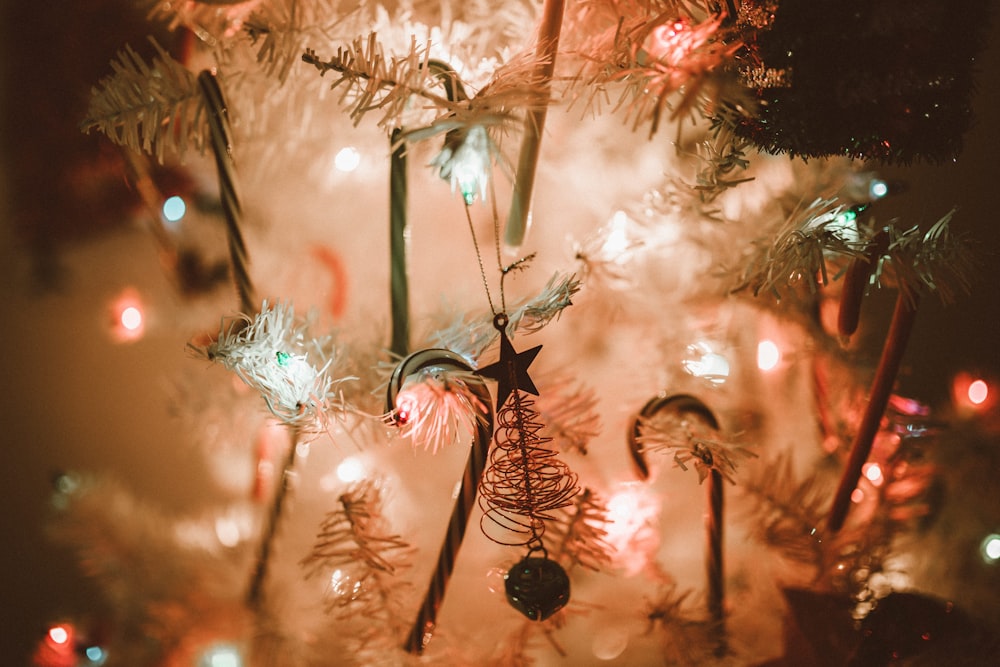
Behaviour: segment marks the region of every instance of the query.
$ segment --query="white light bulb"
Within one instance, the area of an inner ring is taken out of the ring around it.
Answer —
[[[361,159],[361,154],[356,148],[350,146],[340,149],[334,158],[334,163],[337,170],[344,172],[351,172],[359,167]]]
[[[347,457],[336,467],[336,475],[341,482],[348,483],[354,482],[363,479],[366,475],[367,471],[365,466],[361,460],[355,457]]]
[[[760,370],[767,371],[774,369],[780,360],[780,352],[777,346],[773,341],[767,340],[763,340],[758,344],[757,357],[757,365]]]
[[[996,534],[990,534],[981,543],[980,550],[983,560],[988,564],[994,564],[1000,560],[1000,535]]]

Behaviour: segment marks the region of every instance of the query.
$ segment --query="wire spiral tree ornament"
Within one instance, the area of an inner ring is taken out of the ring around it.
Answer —
[[[480,523],[483,533],[491,540],[507,546],[528,546],[528,554],[508,571],[504,581],[507,597],[511,605],[531,620],[543,621],[568,604],[570,588],[568,575],[559,563],[549,559],[542,537],[546,520],[556,520],[553,511],[571,504],[579,489],[576,476],[554,451],[543,446],[552,439],[538,434],[542,427],[532,400],[524,392],[539,394],[526,370],[542,346],[522,352],[515,351],[505,331],[509,322],[507,314],[499,313],[494,316],[494,326],[500,334],[500,360],[480,370],[481,374],[498,382],[496,428],[488,466],[480,483],[479,504],[484,513]]]
[[[540,436],[539,432],[543,427],[534,408],[534,400],[515,390],[510,401],[496,416],[497,426],[487,468],[480,487],[479,504],[484,513],[481,522],[484,533],[495,542],[509,546],[528,546],[532,551],[541,550],[541,536],[545,529],[544,521],[554,519],[552,511],[568,506],[578,491],[576,476],[565,463],[557,458],[557,452],[544,447],[552,438]],[[491,524],[503,530],[499,535]]]

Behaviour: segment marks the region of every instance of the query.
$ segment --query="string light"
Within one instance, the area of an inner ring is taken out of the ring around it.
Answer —
[[[366,476],[367,470],[363,462],[358,457],[347,457],[336,467],[336,474],[340,482],[349,483],[361,480]]]
[[[220,517],[216,519],[215,526],[216,535],[219,541],[223,546],[233,548],[240,542],[240,532],[239,527],[233,519],[226,517]]]
[[[183,219],[186,213],[186,204],[182,197],[174,195],[168,198],[164,201],[161,211],[164,219],[168,222],[176,223]]]
[[[135,290],[127,289],[114,300],[111,306],[111,335],[117,342],[131,342],[139,339],[145,334],[146,319],[141,302]]]
[[[628,216],[624,211],[618,210],[614,214],[610,223],[608,235],[602,246],[602,253],[607,257],[620,264],[625,258],[625,254],[629,247],[629,241],[626,232],[626,228],[628,221]]]
[[[876,178],[871,180],[869,187],[869,195],[872,200],[880,199],[886,196],[889,192],[889,186],[885,181]]]
[[[987,412],[993,408],[996,402],[996,397],[991,390],[990,383],[984,378],[963,372],[957,374],[953,380],[951,390],[953,403],[959,411],[966,414]]]
[[[343,147],[336,155],[334,161],[336,169],[342,172],[351,172],[357,169],[360,164],[361,158],[360,152],[353,146]]]
[[[687,351],[691,357],[682,361],[682,366],[687,373],[704,379],[715,385],[720,385],[726,382],[731,368],[727,359],[713,350],[709,343],[703,341],[688,346]]]
[[[987,536],[981,543],[980,548],[981,555],[985,563],[992,565],[1000,560],[1000,534],[993,534]]]
[[[757,364],[759,369],[763,371],[768,371],[774,369],[779,362],[781,357],[780,352],[776,344],[770,340],[763,340],[759,342],[757,352]]]
[[[233,646],[226,644],[220,644],[211,647],[203,654],[198,664],[198,667],[243,667],[242,659],[237,649]]]
[[[981,380],[974,380],[969,386],[967,393],[970,402],[976,405],[980,405],[985,402],[989,395],[989,388],[985,381]]]
[[[68,643],[70,639],[70,629],[64,625],[56,625],[49,629],[48,634],[48,638],[53,644],[60,645],[64,645]]]
[[[89,646],[84,651],[86,658],[94,665],[102,665],[107,657],[107,653],[99,646]]]
[[[876,487],[882,486],[884,479],[879,463],[872,462],[864,465],[862,469],[862,474]]]

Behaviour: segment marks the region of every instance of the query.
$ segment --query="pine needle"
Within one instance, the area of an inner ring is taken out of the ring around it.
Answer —
[[[196,76],[168,54],[153,38],[149,39],[157,53],[148,65],[131,46],[126,46],[111,63],[113,74],[106,77],[93,89],[86,117],[81,124],[81,129],[88,133],[96,128],[118,145],[154,156],[161,164],[168,154],[182,159],[190,146],[201,152],[209,141],[209,128],[204,116],[205,104],[199,89]]]
[[[338,507],[327,514],[321,525],[311,552],[300,563],[305,569],[306,579],[321,575],[330,577],[330,586],[327,592],[327,612],[340,609],[346,615],[362,614],[368,616],[376,616],[383,611],[391,597],[392,578],[412,549],[401,537],[386,532],[381,512],[382,498],[380,485],[372,480],[364,480],[354,484],[338,497]]]

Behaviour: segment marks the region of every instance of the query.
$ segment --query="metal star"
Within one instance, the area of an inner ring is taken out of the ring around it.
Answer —
[[[498,413],[515,389],[536,395],[540,394],[526,371],[541,349],[540,345],[522,352],[515,351],[506,333],[507,316],[499,313],[494,319],[494,326],[500,331],[500,357],[498,361],[479,370],[477,374],[496,380],[498,384],[496,409]]]

